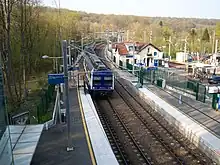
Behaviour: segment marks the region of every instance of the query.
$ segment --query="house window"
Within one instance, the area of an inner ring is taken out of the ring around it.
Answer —
[[[154,56],[157,56],[157,52],[154,52]]]
[[[128,47],[129,51],[133,51],[133,46],[130,46]]]
[[[150,49],[149,47],[147,53],[150,53]]]
[[[157,67],[158,65],[158,60],[154,60],[154,66]]]
[[[114,55],[113,60],[113,62],[116,62],[116,57]]]

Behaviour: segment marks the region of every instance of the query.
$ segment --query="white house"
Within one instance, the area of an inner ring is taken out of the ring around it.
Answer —
[[[138,54],[140,55],[140,59],[143,64],[147,67],[149,67],[158,66],[159,64],[159,60],[162,60],[163,58],[163,52],[158,48],[152,44],[150,43],[151,44],[146,44],[139,50]]]
[[[121,66],[125,68],[127,63],[134,64],[141,63],[145,65],[147,67],[154,66],[158,66],[158,61],[163,58],[163,52],[160,51],[157,47],[152,44],[147,44],[136,42],[126,42],[122,43],[112,44],[112,56],[113,54],[112,60],[119,66]]]

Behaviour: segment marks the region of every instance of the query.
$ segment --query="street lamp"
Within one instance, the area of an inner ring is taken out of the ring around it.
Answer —
[[[44,58],[42,59],[49,58],[49,56],[45,55],[41,57]]]
[[[60,59],[64,57],[51,57],[47,55],[43,55],[42,58],[45,59],[54,59],[55,63],[54,67],[55,66],[54,68],[58,74],[58,64],[57,59]]]
[[[42,56],[43,59],[49,58],[52,59],[62,59],[64,57],[51,57],[47,55]]]

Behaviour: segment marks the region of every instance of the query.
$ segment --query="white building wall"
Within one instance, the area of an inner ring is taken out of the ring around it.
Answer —
[[[150,45],[148,46],[143,50],[140,52],[139,53],[141,62],[143,63],[144,62],[144,58],[146,59],[145,61],[145,65],[147,62],[148,54],[152,54],[152,59],[150,59],[149,66],[153,66],[151,65],[154,64],[154,60],[157,60],[162,59],[163,55],[163,52],[161,52],[156,49]],[[155,54],[156,52],[156,56]]]
[[[185,62],[186,59],[187,61],[187,52],[186,54],[183,52],[177,52],[176,55],[176,61],[179,62]]]
[[[119,61],[120,55],[119,56],[118,52],[119,51],[115,52],[116,61],[116,65],[120,66],[119,65]]]

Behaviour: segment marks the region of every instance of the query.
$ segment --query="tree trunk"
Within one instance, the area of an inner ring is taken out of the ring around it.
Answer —
[[[8,53],[7,58],[8,56],[7,61],[7,72],[8,76],[7,74],[8,81],[6,82],[11,82],[12,80],[12,84],[13,82],[16,97],[18,98],[17,88],[16,85],[15,80],[14,73],[12,69],[12,63],[11,48],[11,38],[10,34],[11,30],[11,14],[13,2],[12,1],[10,5],[10,1],[8,0],[7,11],[7,47]],[[11,84],[10,86],[10,92],[11,90]]]

